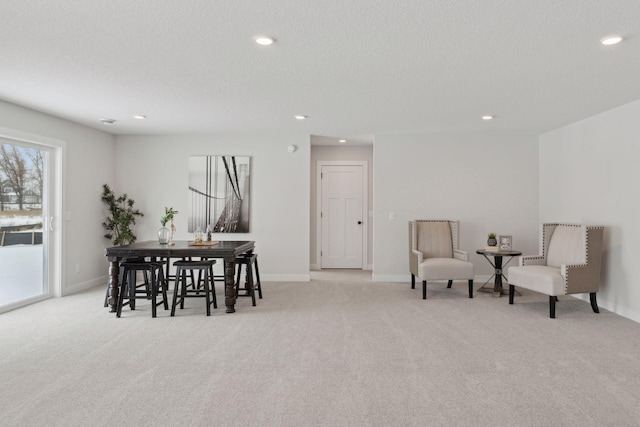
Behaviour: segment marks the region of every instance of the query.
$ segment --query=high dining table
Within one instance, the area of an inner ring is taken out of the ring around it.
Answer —
[[[243,254],[252,254],[255,247],[255,241],[220,241],[213,245],[207,246],[193,246],[187,241],[174,241],[174,245],[162,244],[157,241],[150,241],[138,242],[127,245],[110,247],[106,249],[106,255],[109,262],[109,288],[108,292],[109,298],[108,302],[112,313],[116,311],[117,302],[119,291],[119,275],[120,263],[123,258],[148,257],[154,258],[165,257],[172,258],[197,257],[220,258],[224,260],[225,298],[226,313],[236,312],[234,307],[236,302],[234,281],[235,261],[237,256]]]

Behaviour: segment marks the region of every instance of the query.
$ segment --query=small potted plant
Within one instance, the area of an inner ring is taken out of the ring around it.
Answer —
[[[160,244],[169,244],[172,240],[172,232],[175,228],[173,224],[174,215],[178,213],[178,211],[175,211],[172,207],[170,208],[165,207],[165,214],[161,217],[160,221],[162,226],[158,231],[158,238]],[[171,222],[172,230],[169,230],[166,226],[167,222]]]
[[[497,242],[496,235],[495,233],[489,233],[488,235],[487,246],[497,246]]]

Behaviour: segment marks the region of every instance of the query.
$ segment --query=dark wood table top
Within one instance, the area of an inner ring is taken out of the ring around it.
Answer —
[[[494,250],[479,249],[475,251],[477,254],[493,256],[518,256],[522,254],[522,252],[520,251],[508,250],[498,250],[494,251]]]
[[[212,246],[189,246],[189,241],[174,241],[174,245],[160,244],[157,240],[149,241],[137,242],[127,245],[106,248],[106,256],[110,259],[143,256],[168,257],[173,258],[195,256],[217,258],[224,258],[233,257],[252,250],[255,248],[255,241],[220,241],[216,244]]]

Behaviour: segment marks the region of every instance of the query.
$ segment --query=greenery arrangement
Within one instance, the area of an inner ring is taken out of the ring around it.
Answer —
[[[163,227],[166,226],[167,222],[171,221],[174,217],[174,215],[180,213],[172,208],[173,207],[169,208],[165,207],[165,214],[160,220],[161,223]]]
[[[107,183],[103,185],[102,201],[108,206],[109,214],[102,226],[108,231],[103,236],[113,241],[113,244],[117,246],[129,244],[136,241],[136,237],[131,228],[134,224],[137,216],[144,217],[143,213],[133,207],[135,201],[131,199],[125,194],[117,197]]]
[[[489,239],[494,239],[496,238],[496,234],[494,233],[489,233],[488,236]]]

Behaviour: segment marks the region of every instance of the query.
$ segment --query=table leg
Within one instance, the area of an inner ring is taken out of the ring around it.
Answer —
[[[120,264],[118,259],[110,260],[109,273],[109,282],[108,303],[110,308],[110,312],[116,312],[119,292],[119,264]]]
[[[235,293],[235,282],[234,278],[235,272],[235,256],[227,258],[224,259],[225,279],[225,297],[226,313],[235,313],[235,304],[236,300]]]
[[[501,296],[502,292],[502,256],[494,256],[495,264],[495,273],[494,292],[494,296]]]

